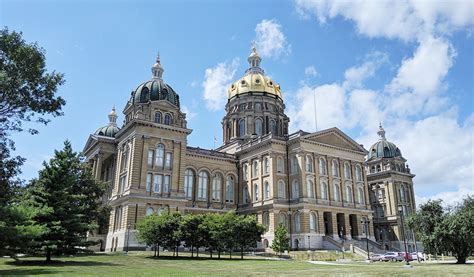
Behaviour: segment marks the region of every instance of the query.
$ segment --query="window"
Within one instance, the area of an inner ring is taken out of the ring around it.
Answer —
[[[119,188],[118,192],[121,193],[123,193],[125,189],[126,181],[127,174],[125,174],[121,176],[119,180]]]
[[[270,197],[270,187],[268,182],[266,181],[265,180],[264,187],[264,197],[265,199],[269,199]]]
[[[146,216],[152,215],[154,213],[154,209],[152,207],[148,207],[146,210]]]
[[[284,173],[284,164],[283,159],[282,157],[278,157],[277,160],[277,169],[278,173]]]
[[[156,151],[155,164],[157,166],[161,168],[162,166],[163,168],[164,152],[164,146],[163,144],[159,144],[157,147]]]
[[[262,104],[258,102],[256,102],[255,105],[255,110],[257,111],[261,111],[262,109]]]
[[[212,200],[216,201],[220,201],[221,199],[222,181],[222,175],[218,173],[217,172],[214,176],[213,180],[212,195]]]
[[[245,120],[246,119],[240,119],[239,122],[239,136],[242,137],[246,135]]]
[[[231,203],[235,202],[234,201],[234,179],[232,176],[228,176],[227,178],[226,189],[226,202]]]
[[[153,175],[152,173],[148,173],[147,175],[146,182],[146,191],[149,192],[151,191],[152,181]]]
[[[269,128],[270,132],[275,135],[277,134],[277,125],[275,120],[271,119],[270,121]]]
[[[319,173],[320,175],[324,175],[328,174],[326,172],[326,161],[322,158],[320,158],[319,161]]]
[[[148,149],[148,166],[152,167],[153,166],[154,150],[150,149],[149,151]]]
[[[154,177],[154,192],[157,193],[161,193],[161,191],[163,175],[155,174]]]
[[[349,163],[344,163],[344,175],[345,179],[351,179],[351,169]]]
[[[285,198],[285,184],[283,180],[279,180],[278,183],[278,196],[281,198]]]
[[[282,213],[279,214],[278,223],[281,224],[286,227],[287,226],[286,221],[286,215]]]
[[[254,184],[254,199],[255,203],[257,201],[259,201],[259,189],[257,184]]]
[[[199,174],[198,196],[198,199],[201,200],[207,200],[207,194],[209,178],[209,174],[205,171],[201,171]]]
[[[333,160],[332,163],[332,176],[337,177],[339,177],[339,165],[337,161],[335,160]]]
[[[255,121],[255,133],[257,136],[261,136],[263,132],[262,124],[262,120],[259,118],[258,117]]]
[[[241,111],[245,111],[246,109],[247,104],[245,102],[244,104],[240,104],[239,106],[239,110]]]
[[[157,215],[161,215],[164,211],[165,213],[165,208],[158,208],[157,211]]]
[[[264,160],[264,174],[269,174],[270,166],[269,158],[267,157],[265,157]]]
[[[365,203],[364,198],[364,193],[363,188],[359,187],[358,190],[358,203],[363,204]]]
[[[316,227],[317,222],[317,218],[316,214],[312,212],[313,213],[310,213],[309,223],[310,227],[310,232],[316,232],[317,228]]]
[[[246,181],[248,180],[248,165],[245,163],[243,166],[243,180]]]
[[[192,170],[188,169],[185,172],[185,188],[184,186],[185,191],[185,195],[187,199],[191,199],[192,197],[193,186],[194,178],[194,174]]]
[[[334,200],[336,201],[340,201],[340,189],[339,184],[334,184]]]
[[[294,180],[292,184],[292,199],[296,199],[299,198],[299,184],[297,180]]]
[[[166,169],[170,170],[172,167],[172,154],[171,152],[167,152],[166,154],[165,165],[165,169]]]
[[[325,182],[321,182],[320,185],[321,195],[321,199],[325,199],[326,200],[328,199],[328,195],[327,184]]]
[[[292,156],[291,163],[291,171],[293,174],[298,172],[298,161],[295,155],[293,158]]]
[[[268,230],[270,223],[270,216],[268,212],[265,212],[263,215],[263,224],[267,229]]]
[[[406,194],[405,189],[403,185],[400,185],[399,192],[399,197],[401,202],[406,202]]]
[[[243,189],[243,200],[244,204],[248,204],[249,202],[249,195],[248,188],[246,185]]]
[[[356,169],[355,167],[356,173],[356,180],[358,181],[362,181],[362,170],[360,165],[356,165]]]
[[[159,112],[155,112],[154,122],[157,123],[161,123],[162,121],[162,114]]]
[[[167,175],[164,176],[163,191],[165,193],[169,193],[170,191],[170,180],[171,176]]]
[[[166,114],[164,120],[164,124],[167,125],[171,125],[172,121],[172,118],[170,114]]]
[[[258,161],[256,160],[254,161],[253,162],[253,167],[252,176],[253,178],[257,176],[258,176],[259,171],[258,168]]]
[[[306,155],[305,162],[305,168],[307,172],[313,172],[313,162],[312,157],[308,155],[307,157]]]
[[[307,182],[307,190],[308,198],[314,198],[314,184],[312,180],[308,179]]]
[[[350,186],[346,186],[346,192],[347,198],[347,202],[352,203],[353,203],[353,196],[352,192],[353,194],[352,187]]]
[[[295,231],[296,233],[300,233],[301,231],[301,217],[299,213],[295,215]]]
[[[128,160],[128,151],[129,151],[128,147],[122,150],[121,163],[120,168],[120,172],[123,172],[127,170]]]

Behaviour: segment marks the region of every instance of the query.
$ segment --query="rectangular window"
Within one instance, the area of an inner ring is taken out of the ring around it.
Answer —
[[[164,177],[164,185],[163,190],[165,193],[169,193],[170,191],[170,177],[172,176],[166,175]]]
[[[119,182],[119,193],[123,193],[125,189],[126,180],[126,176],[128,175],[125,174],[121,176]]]
[[[148,166],[151,167],[153,166],[154,152],[154,150],[148,150]]]
[[[162,181],[163,175],[157,174],[155,174],[154,177],[154,192],[157,193],[161,193]]]
[[[172,167],[172,153],[168,152],[169,153],[166,153],[165,165],[165,169],[169,169],[169,171]]]
[[[151,191],[152,184],[152,180],[153,174],[149,173],[147,174],[146,185],[146,191],[149,192]]]

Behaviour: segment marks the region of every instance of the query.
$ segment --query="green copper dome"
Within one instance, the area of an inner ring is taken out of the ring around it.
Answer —
[[[114,106],[112,110],[108,115],[109,121],[108,125],[101,127],[96,130],[94,134],[96,135],[110,137],[115,137],[115,136],[119,131],[120,130],[117,126],[116,121],[118,116],[117,115]]]
[[[385,136],[385,132],[381,125],[379,127],[379,131],[377,132],[380,138],[379,141],[374,144],[370,147],[368,155],[368,159],[375,158],[387,158],[402,157],[400,149],[393,143],[386,140]]]
[[[159,53],[155,64],[151,67],[152,75],[152,79],[141,84],[132,92],[131,101],[133,104],[138,103],[146,103],[149,101],[164,100],[168,101],[174,105],[179,108],[180,105],[179,100],[179,95],[167,84],[162,80],[162,76],[164,71],[163,67],[161,65]]]

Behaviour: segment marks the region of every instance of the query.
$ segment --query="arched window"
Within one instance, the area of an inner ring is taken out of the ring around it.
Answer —
[[[258,162],[259,161],[255,160],[253,161],[253,165],[252,178],[253,178],[257,176],[258,176],[259,173]]]
[[[194,173],[192,170],[188,169],[185,172],[185,184],[184,188],[185,192],[185,195],[187,199],[192,199],[193,186],[194,180]]]
[[[294,179],[296,180],[293,180],[292,187],[292,199],[298,199],[299,197],[299,185],[298,180]]]
[[[155,112],[154,121],[156,123],[161,123],[162,119],[162,116],[161,112]]]
[[[301,231],[301,217],[299,213],[298,212],[295,216],[295,221],[294,219],[295,227],[295,231],[296,233],[300,233]]]
[[[218,173],[216,173],[213,178],[212,195],[212,200],[216,201],[220,201],[221,199],[222,181],[222,175]]]
[[[249,193],[248,188],[246,185],[243,189],[243,200],[244,204],[250,203],[249,202]]]
[[[362,181],[362,171],[361,166],[357,164],[355,168],[356,174],[356,180],[358,181]]]
[[[154,209],[152,207],[148,207],[146,210],[146,216],[152,215],[154,213]]]
[[[323,158],[319,158],[319,173],[320,175],[324,175],[328,174],[326,172],[326,162]]]
[[[209,174],[205,171],[201,171],[199,174],[198,194],[198,199],[201,200],[207,200],[207,194],[209,182]]]
[[[172,118],[170,114],[165,114],[164,123],[166,125],[171,125],[172,121]]]
[[[254,184],[254,199],[255,203],[257,201],[259,201],[259,188],[257,184]]]
[[[271,119],[270,121],[269,128],[270,132],[275,135],[277,135],[277,125],[275,120]]]
[[[350,164],[346,162],[345,164],[344,162],[344,175],[345,179],[351,179],[351,171]]]
[[[246,162],[243,166],[243,179],[244,181],[248,180],[248,165]]]
[[[262,104],[258,102],[256,102],[255,105],[255,110],[257,111],[261,111],[262,109]]]
[[[305,168],[307,172],[313,172],[313,160],[311,156],[307,155],[305,159],[305,166],[306,164]]]
[[[311,212],[310,215],[309,222],[310,232],[316,232],[317,230],[316,225],[317,227],[317,217],[315,213]]]
[[[286,215],[282,213],[279,214],[278,223],[283,225],[283,226],[287,227],[287,224]]]
[[[298,171],[298,161],[296,156],[294,156],[293,158],[292,156],[291,163],[291,173],[297,173]]]
[[[158,144],[157,148],[156,148],[155,165],[159,167],[163,167],[164,161],[164,153],[165,149],[163,144]]]
[[[285,182],[283,180],[279,180],[278,183],[278,196],[281,198],[285,198]]]
[[[406,202],[406,194],[404,185],[400,185],[399,191],[400,201],[402,202]]]
[[[328,195],[327,184],[324,182],[320,182],[321,198],[322,199],[328,200],[326,199],[328,199]]]
[[[307,190],[308,198],[314,198],[314,184],[312,180],[308,179],[307,180]]]
[[[280,173],[284,173],[284,164],[283,159],[282,157],[278,157],[277,160],[277,172]]]
[[[246,135],[245,120],[246,119],[240,119],[239,122],[239,136],[242,137]]]
[[[157,211],[158,216],[159,215],[163,214],[166,210],[165,208],[158,208]]]
[[[347,202],[352,203],[353,203],[353,191],[351,186],[346,186],[346,192],[347,198]]]
[[[269,199],[270,197],[270,187],[268,182],[266,181],[265,180],[264,187],[264,199]]]
[[[363,188],[359,187],[358,190],[358,203],[361,204],[365,204],[364,197],[364,193]]]
[[[339,177],[339,165],[337,161],[336,160],[332,160],[332,175],[335,177]]]
[[[269,174],[270,168],[270,162],[268,157],[265,157],[264,160],[264,174]]]
[[[340,201],[340,188],[339,184],[334,184],[334,200],[336,201]]]
[[[226,202],[231,203],[235,202],[234,201],[234,180],[233,176],[227,176],[226,189]]]
[[[270,216],[268,212],[264,212],[263,217],[263,224],[267,229],[267,231],[270,225]]]
[[[263,132],[263,130],[262,125],[263,127],[262,120],[259,118],[258,117],[255,121],[255,133],[257,136],[261,136]]]

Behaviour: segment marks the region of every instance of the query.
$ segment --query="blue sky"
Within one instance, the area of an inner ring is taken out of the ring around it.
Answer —
[[[69,139],[76,150],[81,151],[89,134],[107,123],[107,114],[114,104],[120,112],[134,88],[151,77],[150,69],[159,50],[164,70],[164,80],[179,93],[182,107],[188,114],[188,126],[194,131],[189,137],[189,145],[213,149],[214,135],[221,142],[221,122],[228,85],[244,73],[252,41],[256,41],[259,52],[263,58],[262,67],[282,87],[292,130],[315,131],[313,98],[315,94],[319,129],[337,126],[367,148],[377,140],[376,130],[380,121],[384,123],[388,139],[397,144],[415,174],[415,191],[419,202],[437,196],[451,202],[468,193],[474,194],[474,117],[473,113],[474,61],[474,5],[472,1],[364,1],[358,2],[308,1],[37,1],[1,1],[0,5],[0,24],[16,31],[22,31],[26,41],[37,41],[46,51],[48,69],[65,73],[66,84],[59,88],[59,94],[67,100],[63,117],[55,118],[47,127],[39,126],[40,135],[18,134],[14,136],[17,146],[17,153],[27,158],[22,177],[28,179],[35,177],[42,161],[49,158],[65,139]]]

